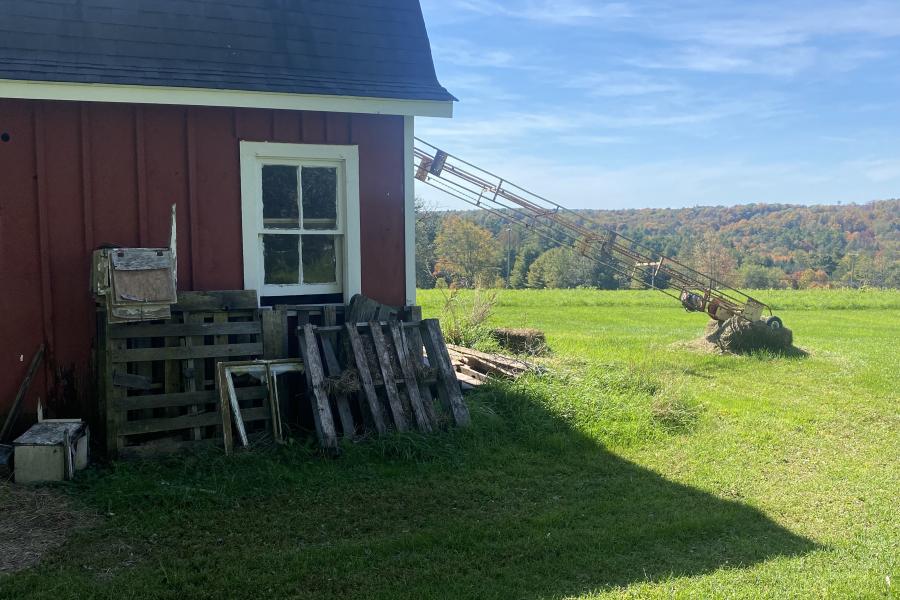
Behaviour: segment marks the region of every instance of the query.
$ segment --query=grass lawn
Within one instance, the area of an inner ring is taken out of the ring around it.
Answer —
[[[699,354],[675,344],[701,335],[706,320],[656,292],[501,291],[493,323],[544,329],[552,350],[550,376],[483,388],[469,397],[474,426],[426,438],[409,434],[348,446],[340,459],[328,460],[304,443],[226,458],[218,452],[93,470],[63,488],[77,506],[97,515],[93,523],[31,570],[0,577],[0,598],[240,598],[273,597],[334,598],[486,598],[753,597],[792,598],[899,597],[900,585],[900,292],[762,292],[810,355],[804,358],[760,355],[741,357]],[[420,294],[427,316],[439,315],[442,295],[434,291]]]

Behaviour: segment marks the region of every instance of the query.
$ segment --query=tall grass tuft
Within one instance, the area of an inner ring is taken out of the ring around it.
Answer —
[[[492,341],[487,323],[488,319],[492,316],[497,300],[497,292],[489,290],[476,290],[470,294],[462,294],[459,289],[449,289],[445,287],[439,287],[443,300],[440,319],[442,331],[447,342],[456,345],[471,347],[490,345]]]

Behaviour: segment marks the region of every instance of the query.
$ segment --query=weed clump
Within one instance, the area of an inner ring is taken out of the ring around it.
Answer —
[[[692,430],[698,421],[703,407],[678,397],[663,395],[654,398],[651,408],[652,419],[665,430],[671,433],[680,433]]]
[[[469,347],[474,347],[488,343],[493,343],[489,329],[486,324],[487,320],[492,316],[497,300],[497,292],[478,289],[467,298],[460,294],[460,289],[450,288],[445,286],[437,286],[443,297],[443,303],[440,320],[443,333],[446,341],[451,344]]]

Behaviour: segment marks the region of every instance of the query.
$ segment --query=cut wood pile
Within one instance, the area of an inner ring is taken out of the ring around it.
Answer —
[[[448,344],[447,349],[458,378],[462,384],[474,387],[482,384],[492,377],[510,379],[516,379],[527,373],[543,373],[543,368],[533,363],[512,357],[499,354],[481,352],[470,348]]]

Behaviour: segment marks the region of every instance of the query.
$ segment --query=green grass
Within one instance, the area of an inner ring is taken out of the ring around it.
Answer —
[[[348,446],[340,459],[323,459],[307,444],[224,457],[217,453],[95,469],[64,489],[77,504],[101,515],[93,528],[79,532],[35,569],[0,578],[0,596],[12,598],[279,597],[330,598],[488,598],[749,597],[794,598],[897,597],[900,586],[900,358],[900,292],[759,292],[759,298],[773,304],[809,357],[705,355],[681,348],[675,343],[700,336],[705,320],[655,292],[502,291],[493,324],[542,328],[548,335],[552,375],[484,389],[469,397],[473,428],[428,437],[405,435]],[[427,315],[437,316],[441,295],[424,291],[420,297]]]

